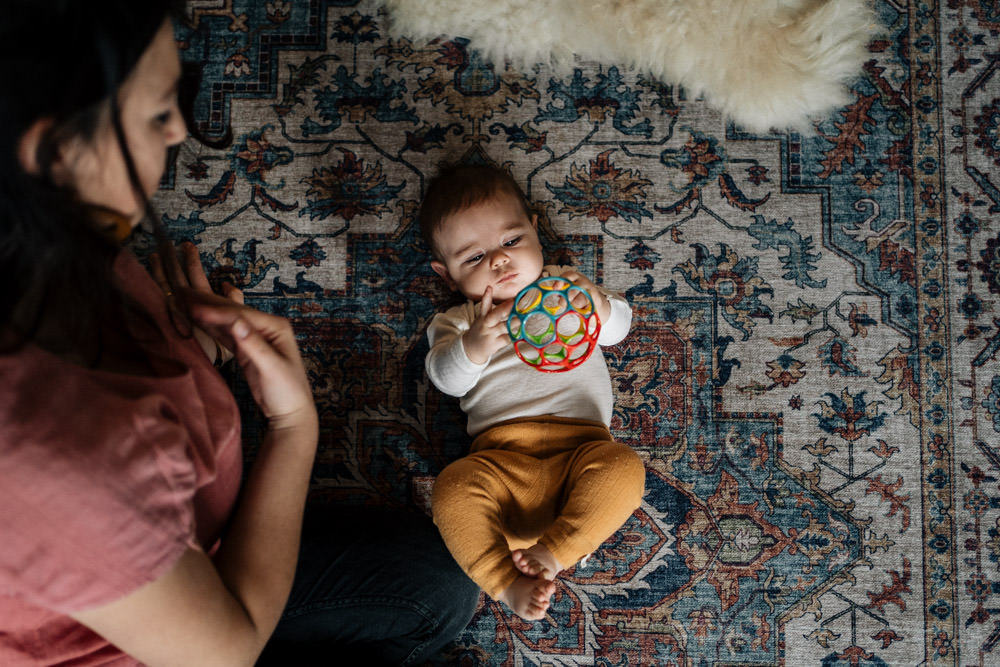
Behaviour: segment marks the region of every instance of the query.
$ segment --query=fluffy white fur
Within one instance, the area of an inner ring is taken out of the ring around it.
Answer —
[[[762,132],[772,128],[806,128],[812,119],[823,117],[850,100],[847,84],[858,75],[868,54],[866,46],[874,31],[874,18],[866,0],[383,0],[389,11],[392,35],[422,42],[439,37],[464,37],[492,63],[509,62],[522,70],[541,61],[564,73],[573,66],[575,59],[637,68],[670,83],[683,85],[690,93],[705,95],[705,99],[744,129]]]

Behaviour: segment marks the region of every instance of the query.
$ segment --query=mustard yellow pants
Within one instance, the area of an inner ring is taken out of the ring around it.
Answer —
[[[645,468],[640,458],[628,446],[615,442],[603,423],[548,417],[507,421],[489,429],[475,438],[469,455],[448,465],[436,479],[432,495],[433,518],[457,563],[494,600],[520,575],[511,558],[512,549],[525,548],[541,542],[566,569],[599,546],[623,525],[640,503],[644,490]]]

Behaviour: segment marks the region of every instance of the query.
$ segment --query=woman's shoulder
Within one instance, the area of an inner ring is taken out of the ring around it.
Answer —
[[[12,468],[44,470],[60,459],[71,460],[74,467],[93,467],[112,466],[108,473],[118,467],[134,477],[140,469],[143,449],[152,458],[160,458],[164,449],[187,447],[185,430],[171,403],[150,384],[150,379],[93,369],[64,360],[33,345],[25,345],[15,353],[0,355],[0,470],[9,474]]]
[[[111,375],[66,362],[29,344],[13,354],[0,355],[0,504],[9,510],[0,520],[0,532],[8,536],[0,547],[0,587],[17,593],[36,604],[55,609],[79,608],[108,601],[149,580],[149,572],[163,572],[189,542],[195,526],[191,504],[198,482],[187,432],[156,393],[128,389],[133,378]]]
[[[0,429],[11,420],[29,419],[34,415],[78,414],[98,407],[100,403],[113,401],[128,392],[128,384],[142,384],[142,378],[116,374],[82,365],[60,357],[28,342],[12,353],[0,354]]]

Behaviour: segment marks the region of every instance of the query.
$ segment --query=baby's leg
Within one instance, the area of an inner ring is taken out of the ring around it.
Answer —
[[[526,620],[541,620],[549,608],[551,596],[555,593],[555,583],[546,579],[529,577],[521,574],[512,584],[496,598],[505,603],[515,614]]]
[[[555,521],[539,540],[559,562],[569,567],[591,552],[620,528],[639,505],[644,491],[645,467],[637,454],[625,445],[611,441],[601,442],[590,442],[580,446],[573,454],[566,471],[564,502]]]
[[[490,450],[472,454],[447,466],[435,481],[432,497],[433,518],[446,544],[457,562],[473,581],[495,600],[510,587],[521,574],[512,561],[504,525],[504,508],[512,502],[509,485],[535,487],[532,479],[523,482],[518,473],[529,474],[538,467],[521,460],[525,458],[513,453],[499,450]]]

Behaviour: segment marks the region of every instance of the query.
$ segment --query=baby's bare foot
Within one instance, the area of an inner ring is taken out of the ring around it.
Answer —
[[[518,570],[528,577],[540,577],[552,581],[563,568],[548,548],[537,542],[534,546],[524,549],[519,549],[512,551],[512,559]]]
[[[538,620],[543,619],[550,605],[550,599],[555,591],[555,584],[550,581],[521,575],[506,589],[499,595],[499,600],[505,603],[515,614],[526,620]]]

